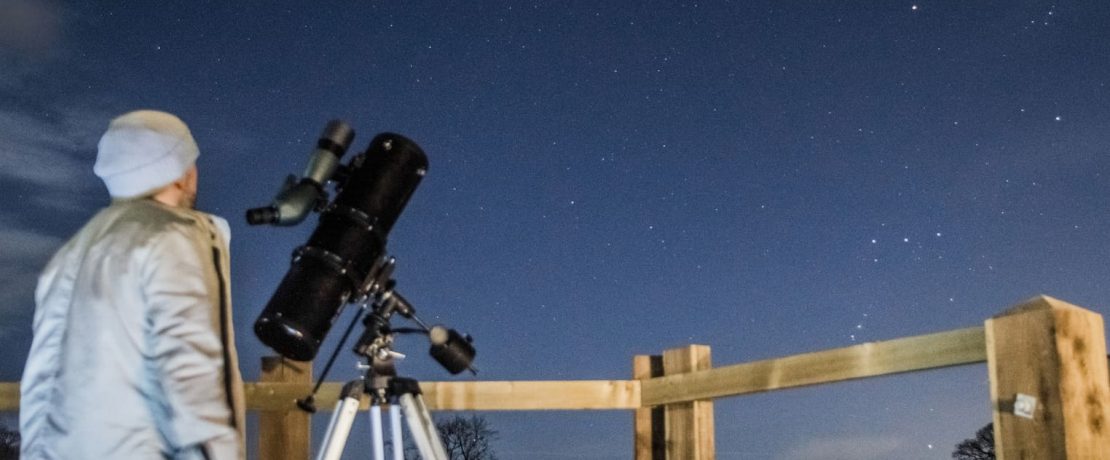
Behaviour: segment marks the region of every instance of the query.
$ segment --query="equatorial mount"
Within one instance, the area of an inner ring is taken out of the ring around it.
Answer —
[[[395,258],[384,256],[376,263],[362,284],[356,302],[360,309],[353,319],[327,363],[311,394],[297,402],[299,408],[308,412],[316,412],[315,396],[344,344],[355,326],[363,316],[364,330],[352,350],[359,357],[366,360],[366,365],[359,365],[365,372],[364,380],[372,387],[385,388],[388,384],[374,385],[372,380],[380,378],[390,378],[396,375],[394,361],[406,356],[393,350],[394,334],[421,334],[429,337],[430,347],[429,354],[451,374],[457,374],[467,370],[478,373],[472,363],[476,353],[471,337],[440,325],[430,327],[418,317],[412,304],[395,289],[396,283],[392,276],[396,263]],[[393,328],[391,322],[396,314],[417,324],[417,328]]]

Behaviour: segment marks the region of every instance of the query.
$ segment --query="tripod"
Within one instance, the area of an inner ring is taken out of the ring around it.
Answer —
[[[404,449],[400,421],[403,412],[411,435],[423,459],[430,460],[448,460],[447,454],[421,395],[418,382],[412,379],[396,377],[393,362],[394,352],[385,349],[383,353],[375,354],[364,378],[351,381],[344,386],[316,460],[339,460],[344,448],[357,412],[364,397],[369,397],[374,460],[385,460],[381,407],[388,404],[390,414],[393,460],[403,460]]]
[[[466,370],[477,373],[471,364],[475,353],[469,337],[442,326],[429,327],[416,316],[414,307],[394,289],[395,283],[390,277],[394,262],[392,258],[383,258],[368,277],[361,292],[362,308],[352,321],[326,365],[311,395],[296,402],[305,412],[315,412],[314,397],[344,343],[364,312],[369,308],[369,312],[364,321],[365,330],[354,347],[355,354],[368,360],[368,364],[359,366],[366,372],[362,378],[351,381],[344,386],[316,460],[339,460],[363,398],[370,397],[374,460],[385,460],[380,408],[389,405],[394,460],[403,460],[403,446],[400,423],[402,409],[414,441],[424,460],[448,460],[447,455],[420,392],[419,384],[416,380],[397,377],[394,362],[405,356],[392,350],[394,333],[421,333],[427,335],[431,344],[430,355],[453,375]],[[392,328],[390,323],[395,313],[416,323],[420,328]]]

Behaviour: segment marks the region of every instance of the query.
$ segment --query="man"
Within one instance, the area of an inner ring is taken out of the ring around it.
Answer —
[[[22,377],[20,421],[23,459],[243,459],[243,395],[232,330],[228,278],[227,222],[195,210],[198,148],[187,126],[173,114],[146,110],[127,113],[113,120],[100,140],[94,173],[102,179],[113,199],[55,254],[38,280],[31,351]]]

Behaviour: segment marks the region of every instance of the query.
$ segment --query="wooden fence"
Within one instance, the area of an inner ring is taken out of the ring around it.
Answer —
[[[1101,315],[1043,295],[1024,302],[987,321],[984,326],[859,345],[742,364],[712,367],[709,347],[697,345],[668,350],[657,356],[635,356],[631,380],[549,381],[421,382],[430,410],[628,410],[634,413],[634,459],[714,459],[713,400],[718,398],[981,362],[988,363],[997,459],[1110,459],[1110,377],[1107,370],[1106,339]],[[295,407],[294,400],[310,391],[311,364],[267,357],[260,382],[245,384],[249,410],[259,411],[259,459],[309,459],[310,439],[309,416]],[[18,409],[18,384],[0,382],[0,410]],[[325,383],[317,398],[319,408],[329,410],[335,405],[341,383]]]

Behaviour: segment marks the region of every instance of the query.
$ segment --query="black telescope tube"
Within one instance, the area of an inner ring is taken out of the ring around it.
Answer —
[[[296,251],[290,268],[255,324],[255,333],[262,342],[287,358],[304,361],[313,359],[332,324],[348,301],[363,294],[358,291],[377,261],[384,252],[388,234],[427,170],[428,164],[426,154],[412,141],[398,134],[386,133],[376,136],[365,153],[351,162],[348,175],[335,199],[321,214],[318,225],[306,244]]]

